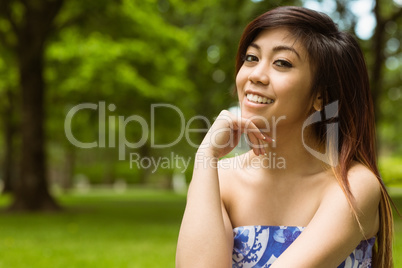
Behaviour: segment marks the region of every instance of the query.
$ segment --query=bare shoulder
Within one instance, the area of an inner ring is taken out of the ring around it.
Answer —
[[[218,164],[218,174],[220,187],[221,197],[225,204],[231,199],[231,196],[235,195],[237,191],[236,190],[238,187],[241,170],[241,165],[238,164],[243,160],[244,155],[240,155],[234,157],[221,159]]]
[[[367,168],[363,165],[355,163],[348,169],[347,179],[353,196],[350,200],[357,215],[358,221],[352,212],[350,204],[344,192],[334,176],[325,172],[321,174],[327,178],[322,194],[322,198],[318,208],[314,216],[297,240],[280,256],[276,262],[283,264],[284,268],[291,256],[299,260],[305,260],[307,264],[303,267],[335,267],[349,256],[352,251],[357,247],[362,240],[373,237],[378,233],[379,227],[379,214],[378,210],[381,193],[381,186],[376,176]],[[308,260],[304,258],[307,255],[311,256]],[[285,267],[294,267],[291,264]]]
[[[218,165],[218,171],[219,181],[222,185],[224,188],[229,180],[233,180],[235,175],[236,175],[236,171],[234,168],[235,164],[240,156],[234,156],[236,157],[224,158],[219,160]]]
[[[348,180],[351,192],[353,196],[351,201],[355,209],[366,236],[369,237],[375,235],[378,229],[379,219],[378,209],[381,196],[381,185],[375,174],[365,166],[359,163],[354,163],[348,171]],[[327,190],[324,196],[325,196],[323,204],[334,206],[338,206],[349,207],[346,196],[338,183],[334,183]]]
[[[350,188],[352,194],[354,198],[357,203],[363,202],[367,199],[375,200],[379,201],[381,194],[381,186],[379,181],[374,173],[365,166],[359,163],[354,163],[349,170],[347,175]],[[331,187],[328,188],[328,193],[342,192],[342,189],[340,188],[338,183],[333,183]]]
[[[239,174],[241,173],[246,164],[249,159],[249,153],[245,153],[243,154],[234,156],[234,157],[220,159],[218,165],[218,170],[220,179],[224,180],[233,179]]]
[[[363,202],[361,205],[364,205],[364,203],[370,201],[370,203],[374,202],[378,203],[381,197],[381,186],[379,181],[376,175],[370,170],[365,166],[359,163],[354,163],[349,170],[348,174],[348,178],[352,194],[356,200],[358,207],[359,203]]]

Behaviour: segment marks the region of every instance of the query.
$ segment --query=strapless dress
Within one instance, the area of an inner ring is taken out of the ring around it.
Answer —
[[[241,226],[233,229],[234,235],[234,246],[232,256],[232,268],[269,268],[273,263],[295,240],[306,227],[286,226]],[[338,268],[371,268],[372,251],[375,241],[375,237],[362,241]]]

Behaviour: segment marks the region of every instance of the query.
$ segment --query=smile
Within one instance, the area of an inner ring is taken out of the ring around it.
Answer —
[[[260,104],[269,104],[274,102],[274,100],[266,98],[267,97],[263,97],[258,95],[250,94],[246,94],[246,97],[249,101]]]

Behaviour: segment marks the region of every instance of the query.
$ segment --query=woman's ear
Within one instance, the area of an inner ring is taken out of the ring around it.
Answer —
[[[322,109],[322,98],[321,94],[317,94],[317,95],[313,103],[313,106],[316,111],[321,111]]]

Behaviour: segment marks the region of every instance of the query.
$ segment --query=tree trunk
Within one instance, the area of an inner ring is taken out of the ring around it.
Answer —
[[[46,165],[44,145],[44,87],[42,69],[43,71],[43,51],[32,51],[34,47],[29,45],[29,42],[26,46],[22,45],[24,52],[20,50],[19,59],[19,67],[22,102],[22,157],[20,167],[21,171],[21,175],[16,181],[14,194],[16,199],[10,208],[14,210],[50,210],[58,208],[58,206],[48,192],[48,186],[46,177]]]
[[[20,177],[16,178],[14,194],[14,202],[10,205],[10,210],[55,210],[60,208],[50,194],[48,188],[45,153],[45,147],[44,124],[45,119],[44,106],[44,95],[45,87],[43,77],[43,73],[44,45],[49,35],[52,23],[61,6],[62,1],[37,1],[33,2],[24,2],[25,8],[24,18],[17,29],[18,44],[16,48],[19,71],[22,102],[22,151],[20,167],[21,171]]]
[[[15,178],[15,170],[14,137],[16,133],[16,130],[14,114],[14,109],[15,105],[14,100],[14,95],[11,89],[7,89],[5,93],[6,100],[7,104],[5,105],[3,113],[4,135],[4,149],[3,172],[3,193],[12,193],[13,187],[13,178]]]
[[[377,124],[381,116],[380,113],[381,111],[379,105],[379,98],[381,94],[382,81],[384,64],[385,60],[384,50],[385,42],[385,24],[384,20],[381,16],[380,11],[380,2],[377,0],[375,5],[374,12],[376,19],[377,24],[375,30],[374,34],[372,38],[372,48],[374,52],[374,61],[372,65],[371,78],[371,85],[374,108],[375,118]]]
[[[387,40],[387,34],[385,30],[387,23],[391,21],[394,21],[402,17],[402,8],[397,9],[394,13],[387,17],[382,16],[382,8],[384,4],[380,0],[376,0],[375,3],[374,9],[373,9],[377,24],[375,30],[374,34],[372,38],[372,49],[374,53],[374,61],[372,64],[372,70],[370,74],[371,85],[373,100],[376,125],[382,117],[380,103],[380,98],[384,89],[383,83],[384,81],[384,70],[386,58],[385,52],[385,48]],[[377,133],[377,152],[381,145],[378,136],[378,131]]]

